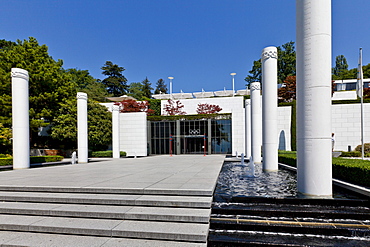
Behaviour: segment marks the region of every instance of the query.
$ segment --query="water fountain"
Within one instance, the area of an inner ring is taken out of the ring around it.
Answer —
[[[214,195],[214,202],[231,202],[236,197],[262,196],[263,197],[295,197],[297,194],[296,183],[296,175],[290,171],[284,170],[280,170],[276,172],[269,173],[263,172],[261,163],[254,163],[253,158],[251,156],[248,163],[244,164],[243,154],[242,156],[241,162],[226,162],[221,170]]]
[[[360,198],[352,194],[346,194],[336,188],[333,194],[334,199],[324,199],[300,198],[297,188],[297,178],[295,173],[288,170],[280,169],[276,172],[264,172],[261,163],[254,163],[252,156],[248,162],[243,159],[245,155],[241,154],[241,162],[225,162],[219,176],[214,195],[214,200],[212,209],[209,239],[209,246],[250,246],[268,244],[281,246],[288,243],[297,246],[370,246],[370,231],[367,227],[370,223],[370,216],[369,201]]]

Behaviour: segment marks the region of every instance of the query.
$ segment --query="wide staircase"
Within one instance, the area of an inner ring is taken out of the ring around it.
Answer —
[[[194,191],[185,191],[181,194],[165,191],[139,192],[130,190],[125,191],[110,189],[108,194],[105,189],[86,189],[55,187],[23,187],[0,186],[0,246],[141,246],[206,246],[211,209],[212,199],[211,195],[203,195]]]
[[[370,246],[370,208],[369,201],[365,200],[357,200],[335,199],[331,200],[319,199],[275,198],[251,197],[235,197],[231,203],[214,203],[212,210],[210,225],[210,233],[208,242],[208,246]]]

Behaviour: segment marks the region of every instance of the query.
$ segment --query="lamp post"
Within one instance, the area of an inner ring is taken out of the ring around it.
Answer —
[[[235,73],[230,73],[230,74],[232,77],[232,84],[233,96],[233,98],[235,94],[234,85],[234,76],[237,74]]]
[[[172,100],[172,80],[175,78],[173,77],[168,77],[168,78],[170,81],[170,96]]]

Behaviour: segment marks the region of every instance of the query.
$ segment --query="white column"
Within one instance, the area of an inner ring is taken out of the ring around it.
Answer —
[[[248,100],[245,100],[245,155],[248,159],[252,154],[251,153],[251,104],[250,99],[246,99]]]
[[[113,105],[112,108],[112,144],[113,158],[120,158],[120,117],[119,113],[120,111],[120,107],[117,105]]]
[[[78,92],[77,95],[77,128],[78,136],[77,134],[78,146],[78,163],[87,163],[88,161],[88,127],[87,106],[87,94],[82,92]]]
[[[29,120],[29,78],[28,71],[18,68],[11,68],[12,86],[12,121],[13,155],[13,169],[24,169],[30,167],[30,143]]]
[[[331,197],[332,193],[332,164],[331,141],[331,33],[331,0],[296,0],[297,68],[297,147],[297,175],[298,191],[302,194],[308,196]]]
[[[277,123],[277,54],[277,47],[267,47],[262,50],[261,60],[262,62],[262,88],[263,86],[262,95],[262,117],[263,139],[262,143],[263,149],[263,171],[278,171],[278,146]]]
[[[261,102],[261,98],[260,94],[261,86],[260,82],[254,82],[250,84],[251,100],[251,151],[254,162],[261,162],[261,155],[262,135],[262,125]]]

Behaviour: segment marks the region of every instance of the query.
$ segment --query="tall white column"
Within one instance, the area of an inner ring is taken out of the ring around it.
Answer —
[[[261,86],[260,82],[254,82],[250,84],[251,100],[251,151],[254,163],[255,162],[261,162],[261,155],[262,135],[262,124],[261,101],[261,95],[260,97]]]
[[[120,121],[119,117],[120,117],[119,113],[120,111],[120,107],[117,105],[113,105],[112,108],[112,144],[113,158],[120,158]]]
[[[30,143],[29,120],[29,78],[28,71],[18,68],[11,68],[12,86],[12,118],[13,152],[13,169],[24,169],[30,167]]]
[[[263,86],[262,95],[262,116],[263,140],[262,144],[263,148],[263,171],[278,171],[278,146],[277,123],[277,54],[277,47],[267,47],[262,50],[261,60],[262,62],[262,88]]]
[[[297,68],[297,147],[297,175],[298,191],[302,194],[308,196],[331,197],[332,193],[332,164],[331,141],[331,27],[331,0],[296,0]]]
[[[248,158],[252,155],[251,150],[251,101],[252,100],[249,99],[245,100],[245,156]]]
[[[78,92],[77,95],[77,128],[78,136],[77,134],[78,146],[78,163],[87,163],[88,161],[88,125],[87,104],[87,94],[82,92]]]

